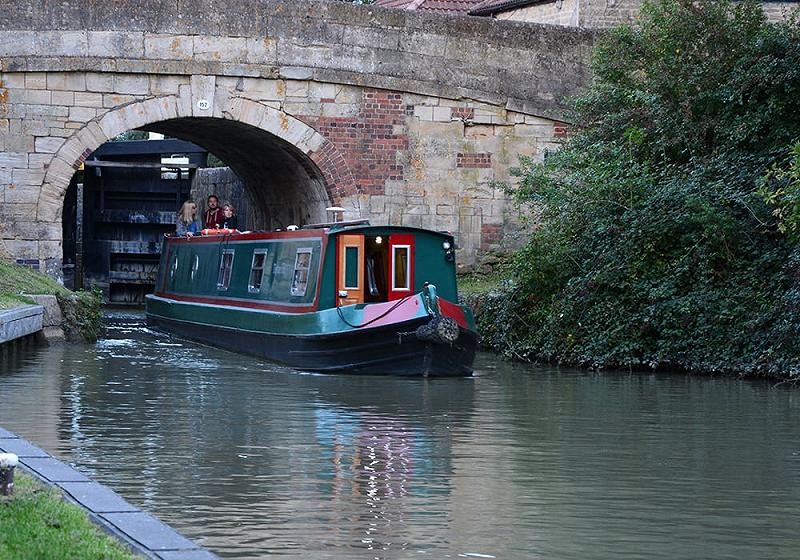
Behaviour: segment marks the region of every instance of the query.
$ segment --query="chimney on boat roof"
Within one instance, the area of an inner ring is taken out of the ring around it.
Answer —
[[[338,206],[326,207],[326,211],[330,213],[329,221],[334,222],[339,222],[343,221],[343,213],[345,210],[345,208]]]

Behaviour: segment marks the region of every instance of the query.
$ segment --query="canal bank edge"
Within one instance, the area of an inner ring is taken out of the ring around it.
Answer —
[[[173,529],[153,516],[132,505],[108,487],[95,482],[26,440],[0,427],[0,452],[15,453],[19,458],[19,463],[25,470],[46,485],[56,487],[62,491],[66,500],[82,507],[94,523],[137,553],[154,560],[215,560],[217,556],[178,533]]]
[[[49,341],[61,339],[95,341],[101,318],[101,300],[99,292],[73,291],[69,290],[51,278],[31,268],[17,264],[0,257],[0,321],[5,312],[14,310],[27,305],[37,304],[43,307],[43,329],[41,334]]]

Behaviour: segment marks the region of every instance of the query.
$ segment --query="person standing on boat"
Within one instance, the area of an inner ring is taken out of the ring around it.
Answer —
[[[196,219],[197,205],[191,201],[185,201],[177,215],[176,226],[176,236],[191,236],[199,233],[199,226]]]
[[[214,194],[210,194],[207,199],[207,207],[203,216],[203,227],[209,229],[216,229],[220,228],[224,218],[222,210],[218,205],[218,197]]]
[[[226,202],[223,206],[223,221],[220,228],[226,229],[230,229],[234,230],[238,229],[238,220],[235,214],[235,209],[231,203]]]

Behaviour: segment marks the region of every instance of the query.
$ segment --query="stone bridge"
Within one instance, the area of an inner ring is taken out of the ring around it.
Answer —
[[[346,218],[367,217],[374,222],[448,229],[457,235],[462,263],[474,263],[479,252],[500,248],[515,222],[513,210],[493,181],[504,181],[519,155],[539,156],[564,133],[564,101],[588,81],[587,59],[593,37],[587,32],[566,28],[407,12],[337,2],[284,0],[102,1],[6,0],[0,9],[0,254],[36,263],[53,276],[61,275],[63,195],[80,165],[102,143],[133,128],[154,131],[196,142],[224,160],[240,176],[261,218],[255,227],[267,228],[325,220],[324,207],[334,204],[346,207]]]

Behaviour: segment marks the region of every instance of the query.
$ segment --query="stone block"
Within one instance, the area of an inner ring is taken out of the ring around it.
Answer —
[[[298,66],[284,65],[279,68],[279,73],[280,77],[289,80],[305,80],[312,79],[314,75],[314,71],[313,68]]]
[[[288,80],[285,82],[286,88],[286,97],[305,98],[309,98],[309,82],[304,80],[303,81],[293,80]]]
[[[215,76],[197,75],[193,75],[190,79],[192,111],[192,115],[197,117],[208,116],[213,116],[214,110]]]
[[[186,78],[182,76],[162,75],[150,75],[150,90],[153,95],[161,95],[168,94],[177,95],[179,92],[179,87],[184,84],[189,84]]]
[[[114,80],[114,87],[113,91],[120,94],[137,95],[145,95],[149,93],[150,81],[148,76],[143,74],[116,74]]]
[[[76,170],[72,167],[73,162],[67,162],[63,159],[59,157],[53,157],[52,154],[46,154],[51,158],[47,172],[48,181],[52,181],[56,184],[69,184],[70,181]],[[51,202],[59,202],[63,206],[63,200],[59,197]]]
[[[442,107],[438,106],[433,108],[432,117],[432,121],[443,122],[448,122],[451,120],[452,112],[452,107]]]
[[[133,95],[123,94],[103,94],[103,108],[114,108],[131,103],[137,100],[137,97]]]
[[[74,105],[80,107],[86,107],[103,108],[103,94],[92,92],[76,92],[74,95]]]
[[[64,141],[62,138],[38,137],[35,141],[35,151],[39,153],[53,153],[57,152],[59,148],[63,145]]]
[[[256,64],[268,64],[273,65],[277,64],[277,40],[270,37],[264,37],[262,38],[247,38],[246,43],[246,51],[245,62]]]
[[[77,122],[86,122],[92,119],[96,116],[96,109],[88,107],[70,107],[69,112],[69,117],[70,121]]]
[[[349,117],[357,117],[361,110],[361,104],[356,104],[324,103],[321,107],[321,115],[325,117],[334,117],[338,118]],[[396,135],[402,134],[404,132],[392,132]]]
[[[433,121],[433,111],[435,107],[418,105],[414,105],[414,116],[422,120],[429,121]]]
[[[96,513],[129,512],[141,512],[110,489],[97,483],[91,482],[65,482],[59,485],[67,494],[84,507]]]
[[[190,35],[154,34],[144,34],[144,43],[145,57],[149,59],[162,60],[191,60],[194,52],[194,37]]]
[[[284,99],[286,94],[286,83],[282,80],[275,80],[259,78],[241,78],[238,82],[236,89],[251,99],[260,100],[272,100],[279,101]]]
[[[86,78],[84,73],[80,72],[47,72],[47,89],[52,90],[73,91],[86,91]]]
[[[447,37],[443,35],[437,35],[422,31],[406,30],[407,31],[399,36],[399,47],[402,51],[432,56],[440,56],[445,52],[447,45]]]
[[[12,182],[19,186],[37,186],[41,185],[44,179],[45,172],[44,169],[12,169]]]
[[[4,30],[0,32],[0,56],[4,57],[21,56],[28,56],[32,53],[36,52],[36,34],[34,31],[12,30]]]
[[[60,326],[63,322],[63,316],[59,305],[56,296],[52,295],[31,295],[30,297],[35,303],[43,308],[42,326]],[[69,478],[76,479],[87,478],[75,472],[75,475],[69,476]],[[39,463],[40,466],[44,466],[48,463]]]
[[[21,89],[25,87],[25,77],[24,73],[20,72],[13,72],[11,73],[0,73],[0,87],[11,89]]]
[[[4,142],[4,146],[3,151],[16,153],[25,152],[30,152],[34,151],[35,143],[35,137],[31,134],[21,133],[9,134],[3,138]]]
[[[24,105],[25,118],[46,117],[62,117],[66,118],[68,115],[68,108],[62,106],[40,105],[28,104],[30,105]]]
[[[32,259],[38,258],[38,241],[32,240],[2,239],[1,241],[9,255],[13,258]],[[0,213],[0,216],[6,217],[12,215],[5,212]]]
[[[305,101],[300,101],[296,102],[287,100],[283,106],[286,113],[297,116],[320,116],[322,113],[322,104],[318,103],[313,103]]]
[[[68,138],[73,134],[74,130],[63,127],[49,129],[48,134],[50,136],[58,137],[63,138]],[[81,128],[82,123],[70,123],[74,128]],[[76,127],[74,127],[75,124],[79,125]]]
[[[166,550],[186,550],[199,549],[196,545],[157,519],[141,511],[134,511],[130,512],[106,513],[100,516],[134,540],[153,551]]]
[[[29,160],[28,167],[32,169],[45,168],[49,164],[52,159],[52,154],[42,154],[30,153],[29,156]]]
[[[455,209],[453,205],[447,204],[436,204],[436,214],[444,216],[455,215]]]
[[[397,30],[377,27],[366,27],[349,25],[344,27],[343,38],[343,45],[350,45],[368,47],[374,47],[386,49],[397,49],[398,47],[400,34]]]
[[[104,31],[88,31],[88,55],[92,57],[117,58],[139,58],[144,56],[144,34],[140,32]]]
[[[20,100],[21,102],[32,104],[47,105],[51,103],[51,92],[47,90],[24,90],[24,99]]]
[[[55,105],[59,105],[70,106],[74,104],[75,96],[74,92],[68,91],[54,91],[51,95],[51,103]]]
[[[51,457],[37,457],[35,458],[28,458],[23,461],[24,466],[33,471],[40,476],[53,483],[58,482],[88,482],[89,480],[86,476],[65,464]],[[51,298],[55,300],[55,296],[31,296],[35,301],[39,298]],[[45,326],[47,319],[47,307],[45,307]],[[58,311],[60,317],[60,308]],[[58,307],[57,301],[55,304]]]
[[[114,74],[108,73],[102,73],[90,72],[85,74],[86,90],[92,92],[112,92],[114,87]]]
[[[382,214],[385,212],[386,202],[386,197],[382,195],[374,195],[369,198],[369,207],[370,213],[375,214]]]
[[[25,89],[47,89],[47,74],[43,72],[30,72],[25,74]]]
[[[61,30],[57,31],[41,31],[37,32],[36,37],[35,52],[44,54],[48,56],[71,57],[83,57],[87,55],[88,49],[88,40],[86,31],[68,31]]]
[[[193,60],[199,59],[216,61],[235,62],[237,63],[246,62],[247,56],[247,43],[245,38],[241,37],[219,37],[199,35],[194,37],[193,48]]]
[[[0,167],[13,168],[28,168],[28,153],[4,152],[0,152]]]

